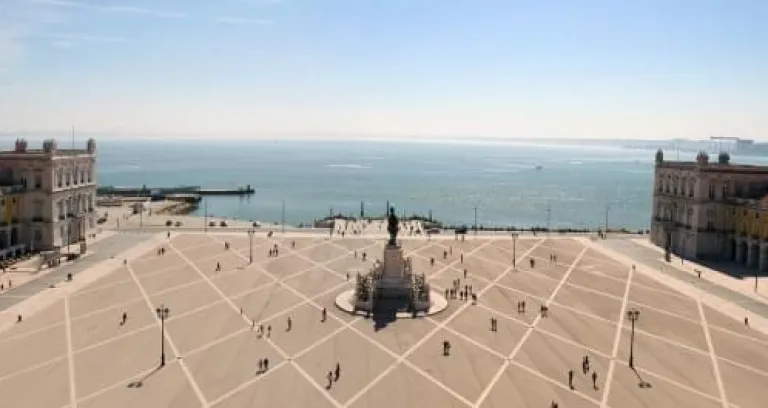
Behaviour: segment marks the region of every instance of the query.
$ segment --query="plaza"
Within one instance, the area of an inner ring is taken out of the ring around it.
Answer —
[[[172,233],[169,240],[161,233],[129,256],[116,255],[108,271],[74,277],[83,286],[56,299],[51,291],[37,295],[51,297],[49,304],[0,332],[0,407],[335,407],[549,407],[554,400],[561,407],[763,407],[768,368],[768,336],[676,289],[614,257],[588,238],[532,237],[403,238],[399,241],[416,271],[424,273],[433,289],[442,292],[460,278],[462,288],[470,285],[478,301],[449,299],[447,308],[434,316],[396,320],[376,329],[373,319],[346,313],[333,304],[338,294],[352,288],[355,274],[369,271],[387,243],[382,236],[333,237],[299,234],[266,238],[265,234]],[[632,328],[627,311],[638,311],[633,344],[634,370],[628,366]],[[327,374],[339,364],[340,378],[328,387]],[[258,360],[269,359],[269,369],[257,374]],[[166,364],[160,368],[161,343],[165,346]],[[580,365],[585,355],[591,363],[586,374]],[[443,356],[443,341],[451,343],[449,356]],[[161,321],[157,308],[168,309],[167,319]],[[269,336],[256,334],[260,326],[270,329]],[[267,254],[276,244],[280,252],[276,258]],[[568,370],[574,370],[573,388],[569,388]],[[491,331],[491,317],[498,321],[496,331]],[[547,318],[539,312],[542,305],[548,306]],[[520,301],[527,303],[525,312],[518,311]]]

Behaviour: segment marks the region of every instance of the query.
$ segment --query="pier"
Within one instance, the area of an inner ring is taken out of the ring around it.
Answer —
[[[195,195],[199,196],[212,195],[234,195],[241,196],[255,194],[255,190],[250,184],[233,188],[205,188],[197,186],[159,187],[150,187],[146,186],[136,187],[108,186],[99,186],[97,189],[97,195],[102,196],[123,196],[146,197],[162,197],[174,195]]]

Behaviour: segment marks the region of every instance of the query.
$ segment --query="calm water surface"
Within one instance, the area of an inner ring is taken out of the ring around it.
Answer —
[[[294,141],[105,141],[99,143],[98,176],[100,185],[136,186],[144,184],[154,187],[189,185],[219,188],[250,184],[256,188],[256,194],[250,198],[212,197],[206,199],[209,213],[243,219],[280,221],[282,201],[286,202],[286,221],[293,223],[310,221],[327,215],[331,209],[348,214],[359,214],[361,200],[365,203],[366,211],[382,213],[389,199],[399,212],[426,214],[431,209],[435,218],[449,222],[472,224],[476,206],[479,223],[489,225],[546,226],[549,211],[551,227],[593,227],[604,224],[607,205],[609,226],[647,228],[650,217],[654,152],[603,146],[541,146],[518,144],[479,145],[353,141],[340,142]]]

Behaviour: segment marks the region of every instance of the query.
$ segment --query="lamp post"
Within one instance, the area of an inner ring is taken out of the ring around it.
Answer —
[[[165,353],[164,327],[164,323],[167,318],[169,314],[169,309],[161,304],[156,310],[157,315],[161,322],[161,354],[160,367],[164,367],[166,362]]]
[[[250,229],[248,230],[249,240],[249,263],[253,264],[253,235],[255,234],[255,230],[254,229]]]
[[[635,323],[639,318],[640,312],[635,309],[631,309],[627,312],[627,316],[631,323],[631,331],[630,348],[629,363],[629,367],[634,369],[634,357],[633,352],[635,328]]]
[[[474,206],[474,235],[477,235],[478,230],[477,211],[477,206]]]
[[[516,266],[516,241],[518,237],[518,233],[514,233],[512,234],[513,242],[513,270]]]
[[[207,200],[204,200],[204,232],[207,233],[208,223],[208,213]]]

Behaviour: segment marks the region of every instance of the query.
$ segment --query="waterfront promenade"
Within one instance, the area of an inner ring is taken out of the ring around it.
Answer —
[[[648,262],[634,261],[604,241],[563,237],[468,236],[464,242],[450,237],[406,237],[401,241],[417,272],[424,272],[435,290],[445,290],[458,278],[478,295],[478,302],[450,300],[448,309],[432,318],[398,320],[377,331],[370,320],[341,312],[332,304],[337,294],[352,287],[346,276],[369,268],[384,246],[384,234],[329,239],[327,235],[293,233],[267,240],[263,231],[253,236],[253,264],[249,263],[251,243],[247,233],[173,233],[169,241],[164,234],[119,234],[115,237],[134,237],[135,245],[114,257],[95,258],[71,281],[8,307],[0,319],[0,406],[51,407],[238,407],[242,406],[329,407],[549,407],[554,400],[562,407],[763,407],[763,385],[768,378],[768,335],[744,324],[731,308],[724,314],[720,310],[729,300],[706,295],[686,281],[669,281]],[[161,334],[156,308],[162,306],[170,310],[165,326],[166,366],[158,368]],[[627,310],[639,310],[634,337],[634,371],[628,367],[631,332]],[[339,364],[341,376],[328,390],[326,374]],[[258,360],[269,358],[269,369],[257,375]],[[261,325],[271,328],[270,337],[256,335]],[[451,342],[450,356],[442,356],[442,342]],[[591,368],[584,375],[581,364],[588,354]],[[267,250],[278,244],[279,256],[269,258]],[[575,371],[572,390],[568,385],[568,370]],[[491,316],[498,320],[497,331],[490,331]],[[548,318],[539,313],[542,304],[548,305]],[[329,312],[326,322],[320,320],[323,307]],[[520,301],[526,301],[526,311],[519,312]],[[25,315],[21,323],[14,322],[18,313]],[[764,324],[757,315],[752,326]],[[590,373],[597,373],[595,387]]]

